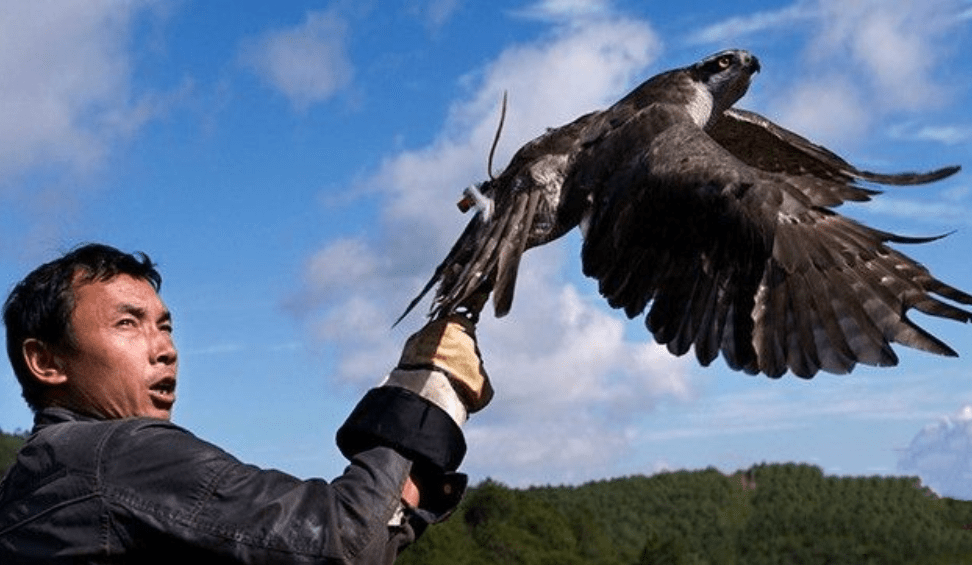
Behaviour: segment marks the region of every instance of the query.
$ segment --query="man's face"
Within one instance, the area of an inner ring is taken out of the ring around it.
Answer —
[[[177,370],[177,353],[172,338],[172,324],[169,312],[152,286],[146,281],[126,275],[119,275],[107,281],[87,283],[74,287],[75,305],[71,318],[75,347],[60,356],[66,378],[65,399],[71,408],[104,418],[149,417],[169,420],[174,402]]]

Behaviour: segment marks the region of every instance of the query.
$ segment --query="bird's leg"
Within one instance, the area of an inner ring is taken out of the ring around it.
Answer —
[[[473,294],[462,300],[460,304],[456,307],[454,313],[464,316],[474,323],[478,323],[481,313],[489,298],[490,294],[490,290],[482,290],[482,285],[479,290],[475,291]]]
[[[493,201],[484,195],[479,189],[483,183],[478,183],[468,187],[463,190],[463,198],[456,204],[462,213],[466,213],[470,209],[474,207],[482,214],[482,220],[487,223],[491,216],[493,209]]]

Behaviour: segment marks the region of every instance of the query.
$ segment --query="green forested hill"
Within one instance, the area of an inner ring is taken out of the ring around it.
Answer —
[[[972,530],[965,529],[972,521],[972,503],[935,497],[913,477],[826,477],[818,467],[797,464],[760,465],[729,477],[713,469],[602,481],[574,487],[550,487],[519,490],[488,480],[471,490],[453,518],[430,529],[420,541],[401,556],[398,563],[434,565],[525,564],[747,564],[941,564],[972,563]]]
[[[22,433],[12,434],[6,433],[0,430],[0,476],[12,465],[15,460],[16,454],[21,445],[22,445],[26,436]]]

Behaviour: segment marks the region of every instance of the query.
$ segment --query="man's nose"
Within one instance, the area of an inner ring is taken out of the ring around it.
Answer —
[[[167,364],[174,364],[178,358],[177,350],[170,332],[158,330],[155,336],[153,354],[153,362]]]

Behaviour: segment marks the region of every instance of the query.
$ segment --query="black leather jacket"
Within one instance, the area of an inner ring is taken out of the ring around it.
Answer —
[[[436,472],[430,482],[454,496],[430,496],[437,505],[436,512],[404,510],[400,504],[401,490],[414,462],[388,446],[381,431],[388,417],[369,409],[368,395],[341,431],[355,440],[353,451],[341,445],[351,462],[345,473],[330,483],[320,480],[302,481],[280,472],[247,465],[172,423],[153,419],[95,420],[56,407],[38,412],[35,428],[0,486],[0,563],[163,563],[179,565],[191,557],[205,563],[391,563],[400,550],[414,539],[426,526],[454,508],[465,485],[463,476]],[[404,392],[375,390],[385,401]],[[424,451],[421,443],[407,447],[413,458]],[[412,398],[405,398],[415,406],[433,409]],[[369,430],[365,440],[356,430]],[[424,461],[420,465],[430,469],[434,462]],[[440,444],[432,452],[444,453]]]

